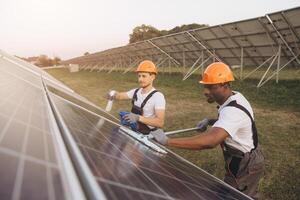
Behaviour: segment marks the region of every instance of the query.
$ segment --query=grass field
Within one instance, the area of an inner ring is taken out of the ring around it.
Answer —
[[[260,183],[260,191],[263,195],[263,199],[299,199],[300,193],[300,93],[300,73],[298,75],[295,70],[286,70],[281,73],[281,79],[279,84],[275,84],[273,79],[261,88],[257,90],[256,85],[259,81],[258,76],[253,76],[244,82],[240,81],[233,82],[233,89],[242,92],[253,106],[255,114],[255,118],[259,133],[260,143],[262,146],[266,160],[266,169],[264,177]],[[198,83],[199,75],[193,75],[187,81],[182,81],[182,74],[178,73],[167,73],[159,75],[155,83],[156,88],[163,92],[167,101],[167,113],[165,126],[165,130],[173,130],[194,127],[198,121],[206,117],[216,117],[217,114],[216,105],[211,105],[206,102],[202,94],[203,90]],[[83,96],[101,107],[105,107],[107,102],[104,96],[110,88],[120,91],[126,91],[137,86],[137,79],[135,74],[130,72],[125,75],[118,72],[113,72],[109,74],[106,72],[94,72],[82,71],[75,73],[70,73],[65,69],[53,69],[48,72]],[[192,151],[173,149],[179,154],[202,168],[212,174],[222,179],[224,163],[220,147],[212,150],[196,151]],[[130,102],[115,102],[112,113],[116,116],[119,110],[130,110]]]

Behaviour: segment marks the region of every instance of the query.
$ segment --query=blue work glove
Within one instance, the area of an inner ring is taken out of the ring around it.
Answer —
[[[204,119],[203,120],[198,122],[197,126],[198,130],[196,131],[201,132],[205,132],[206,131],[209,124],[209,119],[206,118]]]
[[[124,115],[125,122],[126,121],[130,123],[137,123],[139,120],[140,115],[132,113],[131,113]]]
[[[168,141],[169,138],[168,138],[162,129],[158,129],[154,131],[151,131],[150,133],[154,138],[157,142],[163,145],[166,145]]]

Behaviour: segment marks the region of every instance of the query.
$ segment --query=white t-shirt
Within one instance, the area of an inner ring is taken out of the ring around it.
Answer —
[[[252,107],[245,97],[240,93],[234,91],[235,94],[231,96],[220,106],[218,110],[219,114],[219,118],[213,126],[214,127],[224,128],[230,136],[231,137],[226,138],[225,143],[228,145],[240,150],[245,153],[251,151],[254,147],[252,135],[252,127],[251,120],[247,114],[243,111],[238,108],[230,106],[225,106],[229,103],[234,100],[239,104],[246,108],[254,119]]]
[[[157,92],[152,95],[152,96],[147,102],[143,108],[143,116],[145,117],[154,118],[155,116],[155,110],[165,110],[166,102],[164,96],[161,92]],[[139,107],[141,107],[141,105],[144,100],[151,92],[155,90],[155,88],[153,88],[147,93],[143,94],[141,93],[142,89],[139,89],[137,93],[137,101],[134,102],[135,105]],[[136,88],[127,92],[128,97],[131,99],[133,98],[134,93],[137,88]],[[149,126],[151,128],[155,128],[150,126]]]

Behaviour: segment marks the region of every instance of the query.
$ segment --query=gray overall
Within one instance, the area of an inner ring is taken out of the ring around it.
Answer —
[[[258,144],[258,138],[256,126],[254,121],[251,115],[247,109],[239,104],[235,101],[231,101],[227,106],[235,107],[241,110],[247,114],[251,120],[252,126],[252,135],[254,144],[254,148],[249,152],[245,153],[232,147],[228,145],[224,142],[221,145],[223,152],[225,163],[225,167],[226,171],[224,181],[233,187],[237,189],[247,195],[255,199],[259,199],[258,188],[258,184],[260,179],[263,175],[264,169],[264,157],[261,150],[260,146]]]

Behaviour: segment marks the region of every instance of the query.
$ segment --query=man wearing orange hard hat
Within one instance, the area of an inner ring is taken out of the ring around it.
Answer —
[[[136,72],[138,75],[138,81],[140,85],[140,88],[136,88],[131,90],[127,92],[120,92],[114,91],[109,93],[109,99],[120,100],[131,100],[132,104],[132,108],[130,113],[126,113],[122,118],[131,125],[136,125],[134,129],[139,132],[146,135],[153,131],[163,127],[164,125],[165,114],[165,110],[166,102],[163,94],[154,88],[153,83],[158,73],[157,68],[153,62],[148,60],[144,60],[146,61],[141,62],[137,68]]]
[[[204,93],[208,103],[216,102],[218,105],[218,119],[204,119],[197,124],[199,132],[205,132],[208,126],[213,127],[205,133],[191,137],[177,138],[168,138],[162,131],[156,131],[151,133],[158,142],[164,145],[181,148],[198,150],[214,148],[219,145],[222,147],[225,163],[225,167],[226,171],[224,181],[233,187],[254,199],[258,199],[258,183],[263,174],[264,168],[264,158],[258,143],[258,137],[252,107],[245,97],[240,93],[232,90],[230,86],[230,82],[234,81],[234,77],[230,67],[221,62],[216,62],[209,65],[204,72],[202,80],[198,81],[204,86]]]

